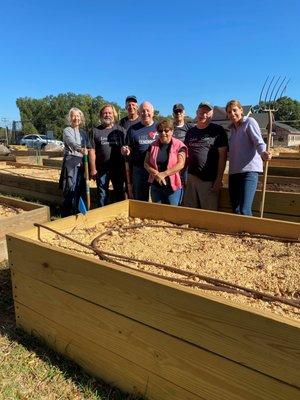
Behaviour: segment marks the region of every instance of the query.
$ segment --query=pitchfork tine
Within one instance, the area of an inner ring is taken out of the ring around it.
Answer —
[[[286,83],[286,84],[283,89],[281,93],[279,98],[281,98],[284,92],[285,91],[290,80],[290,78]]]
[[[269,78],[269,76],[267,76],[267,77],[262,88],[259,99],[259,103],[258,103],[260,107],[260,105],[264,89],[266,85]]]
[[[269,101],[270,104],[271,102],[272,96],[277,85],[281,78],[280,75],[276,81],[275,85],[273,85],[272,90],[270,94]]]
[[[278,94],[284,83],[286,79],[286,77],[284,77],[279,86],[274,97],[273,101],[276,101],[277,99]]]
[[[275,78],[275,77],[274,75],[270,82],[265,96],[265,102],[267,105],[267,99],[269,91],[273,82]]]

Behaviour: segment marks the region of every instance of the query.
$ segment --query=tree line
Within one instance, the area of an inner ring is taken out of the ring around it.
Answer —
[[[49,131],[53,131],[56,138],[61,138],[63,130],[67,124],[66,117],[70,108],[77,107],[83,111],[86,119],[86,129],[88,133],[91,133],[93,127],[99,125],[99,110],[107,101],[101,96],[93,97],[87,94],[81,94],[68,93],[64,94],[60,94],[56,96],[50,95],[40,99],[28,98],[30,97],[17,98],[16,103],[20,112],[23,133],[28,134],[36,133],[45,134]],[[288,97],[282,97],[272,104],[272,108],[278,110],[274,113],[276,121],[286,121],[290,125],[297,128],[300,124],[300,102]],[[116,107],[120,119],[126,114],[126,110],[114,102],[108,102]],[[258,112],[266,106],[263,102],[253,107],[254,111]],[[158,110],[155,110],[155,118],[163,117]],[[191,116],[186,119],[191,122]]]

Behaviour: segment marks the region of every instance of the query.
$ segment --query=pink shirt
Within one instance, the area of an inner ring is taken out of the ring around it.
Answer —
[[[172,137],[171,141],[171,145],[170,149],[168,162],[167,169],[174,167],[178,162],[178,154],[180,149],[184,148],[187,154],[187,148],[183,142],[176,138]],[[153,168],[157,169],[157,164],[156,162],[159,149],[160,142],[158,138],[150,147],[149,163]],[[174,191],[182,188],[182,184],[179,171],[169,176],[171,186]],[[154,175],[150,173],[149,177],[148,182],[153,184],[154,179]]]

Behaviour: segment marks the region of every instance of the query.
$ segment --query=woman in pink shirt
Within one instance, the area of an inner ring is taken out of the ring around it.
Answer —
[[[159,138],[151,144],[146,154],[144,165],[145,169],[149,172],[149,182],[151,185],[151,198],[153,202],[174,205],[178,205],[182,197],[182,183],[179,171],[180,172],[184,168],[187,154],[187,149],[183,142],[173,137],[173,125],[170,120],[164,119],[157,126],[157,131]]]

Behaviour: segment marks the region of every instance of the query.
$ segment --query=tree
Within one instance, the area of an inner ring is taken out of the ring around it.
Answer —
[[[286,96],[284,96],[275,101],[270,104],[262,102],[254,107],[254,111],[259,113],[261,109],[270,107],[276,110],[274,113],[275,121],[282,121],[293,127],[299,127],[300,123],[300,102],[296,100]]]
[[[50,95],[40,99],[27,98],[17,98],[16,103],[20,111],[21,120],[24,133],[35,133],[46,134],[47,131],[53,131],[56,137],[61,139],[63,130],[67,124],[66,118],[70,108],[75,107],[79,108],[84,113],[86,121],[86,125],[85,127],[88,133],[91,133],[93,127],[99,125],[99,110],[107,102],[101,96],[93,97],[88,94],[81,94],[68,93],[55,96]],[[125,111],[117,103],[109,103],[115,106],[120,115],[125,114]]]

